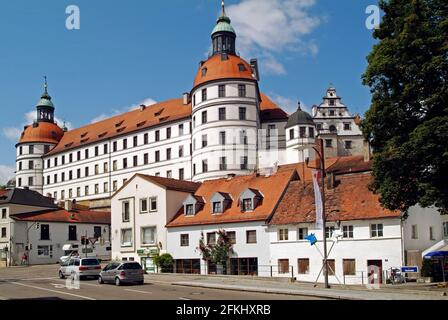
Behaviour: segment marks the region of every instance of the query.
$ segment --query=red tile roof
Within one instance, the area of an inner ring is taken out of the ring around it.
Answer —
[[[237,56],[228,54],[227,57],[229,59],[223,60],[221,54],[215,55],[209,58],[207,61],[203,62],[198,71],[194,81],[194,87],[196,87],[207,82],[216,80],[225,79],[243,79],[256,81],[252,74],[252,70],[250,64],[243,59]],[[243,65],[244,70],[240,71],[239,65]]]
[[[267,121],[276,121],[274,120],[280,121],[282,120],[287,121],[288,117],[288,114],[271,100],[269,97],[262,93],[261,94],[261,98],[262,100],[260,106],[261,116],[261,120],[262,122]]]
[[[368,186],[372,178],[370,173],[359,173],[350,175],[337,176],[337,181],[335,189],[326,189],[326,203],[327,217],[328,221],[343,221],[388,218],[398,218],[401,212],[392,212],[381,207],[378,196],[374,194],[369,190]],[[290,184],[280,204],[274,214],[270,222],[273,225],[280,225],[302,223],[311,223],[315,222],[315,211],[314,190],[311,182],[293,181]]]
[[[233,223],[253,221],[264,221],[268,219],[274,211],[290,180],[297,178],[297,173],[293,170],[285,170],[269,177],[252,175],[244,176],[238,176],[231,179],[223,179],[204,181],[194,195],[197,197],[202,197],[206,202],[200,211],[193,216],[185,216],[182,207],[171,222],[166,226],[169,227]],[[257,206],[253,212],[241,212],[239,197],[247,188],[255,189],[263,195],[263,199],[260,205]],[[224,213],[217,215],[213,215],[210,200],[216,192],[221,192],[230,194],[233,198],[231,205]]]
[[[56,124],[47,122],[38,122],[33,125],[26,126],[20,137],[19,143],[34,143],[38,142],[45,143],[58,144],[58,143],[64,135],[64,131]]]
[[[95,224],[111,224],[111,216],[110,212],[101,212],[87,211],[75,210],[70,212],[64,209],[57,210],[49,210],[32,213],[18,214],[10,217],[19,221],[42,222],[53,222],[72,223]]]
[[[138,176],[146,180],[162,186],[163,187],[169,190],[185,192],[189,193],[193,193],[196,192],[199,187],[200,187],[201,183],[192,182],[188,181],[172,179],[160,177],[141,174],[137,174],[136,176]]]

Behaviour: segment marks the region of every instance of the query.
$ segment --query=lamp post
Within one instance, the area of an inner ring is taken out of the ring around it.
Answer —
[[[308,166],[309,162],[309,157],[305,161],[308,168],[319,170],[321,171],[321,186],[322,208],[322,216],[323,234],[324,254],[323,252],[324,258],[324,274],[325,288],[330,288],[328,277],[328,265],[327,261],[328,257],[327,250],[327,243],[326,224],[325,187],[325,177],[326,175],[324,151],[324,143],[323,139],[316,139],[316,145],[307,145],[314,149],[318,156],[320,160],[319,167],[315,168]]]

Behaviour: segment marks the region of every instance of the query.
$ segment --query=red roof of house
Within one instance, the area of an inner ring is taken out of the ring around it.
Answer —
[[[201,183],[191,182],[192,181],[179,180],[147,175],[142,174],[138,174],[136,175],[146,180],[162,186],[169,190],[185,192],[192,193],[196,192],[199,187],[200,187]]]
[[[53,222],[72,223],[95,224],[111,224],[111,212],[106,212],[84,211],[80,210],[68,211],[64,209],[57,210],[49,210],[32,213],[20,214],[12,216],[10,217],[19,221],[44,222]]]
[[[239,176],[229,179],[223,179],[204,181],[193,196],[204,198],[205,203],[201,210],[193,216],[185,216],[182,207],[171,222],[168,223],[167,227],[173,227],[199,225],[233,223],[253,221],[263,221],[268,219],[274,211],[289,182],[297,176],[296,170],[284,170],[269,177],[259,176],[255,175]],[[253,212],[242,212],[239,199],[241,193],[248,189],[253,189],[262,194],[263,198],[261,204],[257,206]],[[212,214],[212,207],[210,201],[213,196],[216,192],[223,192],[231,195],[233,200],[229,208],[226,209],[224,213],[216,215]]]
[[[22,133],[20,138],[19,143],[34,143],[38,142],[45,143],[58,144],[64,134],[64,132],[57,124],[48,122],[36,122],[35,124],[31,125],[25,127]]]
[[[328,221],[338,221],[358,220],[388,218],[398,218],[401,212],[395,212],[384,209],[379,202],[379,196],[374,194],[369,190],[368,186],[372,178],[370,173],[360,173],[356,174],[337,176],[335,188],[326,190],[326,203],[327,217]],[[283,198],[269,223],[275,225],[280,225],[302,223],[314,223],[316,215],[315,210],[314,190],[311,182],[293,181],[290,184]]]

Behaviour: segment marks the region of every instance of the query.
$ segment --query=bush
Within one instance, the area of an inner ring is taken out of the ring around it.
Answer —
[[[155,265],[157,265],[159,267],[161,272],[164,273],[168,273],[173,272],[174,262],[174,261],[173,257],[169,254],[164,254],[156,256],[153,258]]]

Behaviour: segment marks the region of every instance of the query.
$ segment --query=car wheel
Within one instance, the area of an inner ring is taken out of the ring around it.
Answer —
[[[63,273],[61,272],[63,271],[59,271],[59,278],[61,279],[65,279],[65,277]]]
[[[103,278],[100,276],[98,278],[98,283],[100,284],[104,284]]]
[[[121,286],[121,280],[117,277],[115,281],[116,286]]]

